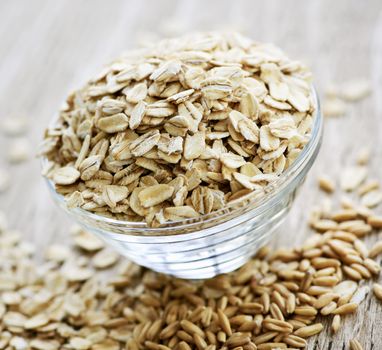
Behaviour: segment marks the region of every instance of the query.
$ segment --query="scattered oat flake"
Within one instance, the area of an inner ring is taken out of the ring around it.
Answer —
[[[74,241],[75,245],[87,251],[92,252],[97,251],[103,248],[105,246],[104,245],[103,241],[93,234],[90,233],[81,229],[76,235],[75,234]]]
[[[21,301],[21,296],[18,292],[10,291],[8,292],[4,292],[1,297],[2,302],[6,305],[16,305],[20,303]]]
[[[340,94],[343,99],[351,102],[355,102],[363,99],[368,96],[371,92],[371,84],[369,80],[365,79],[357,79],[346,82],[341,87]]]
[[[58,350],[60,346],[60,344],[58,341],[54,340],[47,340],[35,339],[31,341],[29,345],[30,345],[32,349],[41,350]]]
[[[346,104],[340,99],[338,98],[329,98],[324,101],[322,111],[323,109],[323,115],[326,117],[340,117],[346,114],[347,110]]]
[[[27,124],[27,119],[19,117],[6,117],[8,118],[4,118],[0,124],[0,129],[5,135],[10,136],[18,136],[25,133],[27,130],[28,122]]]
[[[357,164],[360,165],[365,165],[369,162],[371,154],[371,150],[370,147],[364,147],[359,150],[356,158],[357,160]]]
[[[76,337],[74,337],[70,339],[70,345],[76,350],[86,350],[90,348],[92,344],[91,341],[88,340],[84,338]]]
[[[99,251],[93,258],[93,264],[95,268],[102,269],[107,268],[113,265],[118,261],[119,255],[118,253],[112,250],[108,249],[106,249]]]
[[[27,317],[19,312],[9,311],[5,313],[2,320],[4,324],[8,326],[9,327],[24,327]]]
[[[335,98],[339,96],[339,93],[340,89],[338,85],[333,83],[329,83],[325,88],[325,96],[328,98]]]
[[[93,275],[93,271],[87,268],[82,268],[77,266],[71,265],[72,266],[67,266],[63,269],[63,273],[66,278],[69,280],[67,281],[75,282],[88,280]]]
[[[51,261],[62,262],[66,260],[70,257],[70,252],[69,248],[65,245],[61,244],[52,244],[46,249],[45,254],[46,259]]]
[[[345,191],[352,191],[356,189],[366,178],[367,174],[367,168],[363,166],[351,166],[353,167],[348,167],[343,170],[342,170],[340,178],[341,189]]]
[[[16,138],[18,139],[11,140],[10,143],[8,151],[7,158],[10,163],[20,163],[25,161],[29,159],[31,150],[31,147],[29,142],[28,139],[24,138]]]
[[[45,325],[49,322],[49,319],[46,314],[38,314],[34,316],[26,321],[24,325],[24,328],[29,329],[35,329],[41,327]]]
[[[14,336],[10,341],[9,344],[16,350],[27,350],[29,347],[28,342],[23,338],[18,336]]]

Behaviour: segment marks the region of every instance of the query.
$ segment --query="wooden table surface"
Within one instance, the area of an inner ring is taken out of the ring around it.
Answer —
[[[314,72],[315,82],[320,92],[332,81],[341,82],[356,78],[371,79],[373,95],[356,104],[350,105],[347,115],[341,118],[326,120],[323,144],[320,154],[286,222],[279,231],[279,244],[289,245],[293,242],[301,242],[309,233],[306,223],[307,208],[311,208],[323,198],[316,188],[317,174],[326,173],[335,176],[344,165],[353,163],[358,148],[369,144],[373,150],[371,168],[374,178],[382,178],[382,4],[380,0],[361,1],[357,0],[314,0],[264,1],[242,0],[125,0],[53,0],[1,0],[0,5],[0,120],[8,116],[26,116],[29,123],[28,137],[31,143],[31,153],[35,152],[44,128],[55,113],[69,90],[83,83],[90,75],[123,50],[136,46],[145,41],[194,30],[229,29],[240,30],[257,40],[273,42],[283,48],[293,57],[300,58],[309,63]],[[18,165],[8,165],[5,159],[12,139],[0,135],[0,167],[9,170],[13,182],[9,190],[0,195],[0,210],[5,212],[12,227],[20,230],[25,237],[43,248],[50,243],[67,241],[67,228],[71,221],[52,203],[39,172],[39,161],[35,158]],[[334,338],[324,333],[309,343],[309,349],[347,349],[349,340],[356,336],[366,349],[382,349],[382,304],[369,296],[354,316],[346,317],[342,330]]]

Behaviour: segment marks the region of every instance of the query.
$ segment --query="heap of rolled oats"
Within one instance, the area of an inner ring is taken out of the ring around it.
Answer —
[[[70,207],[78,207],[103,215],[129,221],[145,221],[153,225],[203,215],[222,208],[228,203],[252,192],[261,192],[268,183],[273,181],[289,167],[309,140],[314,108],[309,72],[300,62],[291,60],[281,51],[272,45],[257,43],[237,34],[212,33],[195,35],[161,42],[153,47],[125,55],[108,66],[83,87],[70,95],[55,124],[46,131],[41,153],[50,161],[43,172],[55,184],[57,192],[65,196]]]
[[[329,211],[321,207],[312,213],[311,226],[317,231],[300,246],[293,248],[281,248],[275,251],[263,247],[251,261],[237,271],[202,281],[187,281],[164,275],[145,269],[119,258],[118,254],[105,248],[102,240],[76,227],[72,233],[77,252],[67,246],[55,244],[47,248],[44,263],[37,263],[33,257],[34,247],[22,240],[20,236],[6,228],[5,217],[0,216],[0,349],[33,350],[219,350],[260,350],[305,348],[309,338],[323,331],[332,334],[338,332],[346,315],[354,312],[371,295],[371,288],[362,281],[379,277],[380,261],[375,260],[382,252],[382,241],[378,241],[369,249],[363,241],[363,237],[382,227],[382,218],[360,204],[344,201],[343,208]],[[362,202],[368,182],[364,179],[356,186],[345,190],[355,192]],[[382,302],[382,284],[374,283],[372,292]],[[331,321],[331,331],[316,319],[320,315]],[[362,350],[362,344],[353,338],[350,342],[350,349]],[[322,179],[319,185],[326,191],[329,186],[322,186]],[[339,190],[333,185],[330,192]]]

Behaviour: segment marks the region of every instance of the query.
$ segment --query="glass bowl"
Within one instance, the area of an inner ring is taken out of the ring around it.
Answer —
[[[80,208],[68,209],[63,196],[57,193],[52,182],[47,180],[48,187],[58,205],[88,231],[94,233],[126,257],[138,264],[159,272],[187,279],[197,279],[208,278],[237,269],[250,259],[256,252],[260,248],[270,240],[276,228],[282,221],[288,213],[295,198],[296,194],[317,156],[321,143],[323,122],[317,94],[313,91],[316,109],[311,134],[311,138],[292,165],[275,181],[266,187],[262,196],[250,194],[218,211],[192,219],[181,221],[171,222],[158,228],[150,228],[143,222],[130,222],[113,219],[91,213]]]

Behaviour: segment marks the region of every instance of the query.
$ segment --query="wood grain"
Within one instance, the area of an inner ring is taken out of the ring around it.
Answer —
[[[321,152],[285,224],[279,231],[278,244],[300,243],[309,233],[306,224],[307,208],[312,208],[322,197],[314,186],[319,173],[338,174],[343,166],[352,162],[357,151],[363,145],[371,145],[374,151],[371,169],[374,178],[381,178],[382,140],[382,7],[380,0],[361,2],[357,0],[325,1],[309,0],[272,1],[231,0],[130,0],[91,1],[87,0],[26,1],[18,0],[1,0],[0,7],[0,118],[11,115],[28,116],[30,127],[28,135],[35,152],[42,135],[43,129],[57,110],[68,91],[80,84],[103,64],[125,49],[138,45],[142,40],[194,30],[237,29],[260,41],[271,41],[282,47],[292,56],[304,59],[311,65],[319,92],[331,81],[340,82],[359,77],[371,78],[373,84],[374,96],[350,106],[347,117],[326,121],[324,141]],[[8,137],[0,136],[0,167],[9,168],[13,183],[10,190],[0,196],[0,210],[6,212],[12,227],[21,231],[25,238],[36,242],[41,248],[54,241],[66,242],[69,219],[53,205],[39,172],[39,161],[35,158],[21,165],[8,166],[4,160],[10,144]],[[347,349],[349,340],[356,336],[365,349],[382,349],[382,305],[369,296],[355,316],[347,317],[339,334],[332,337],[325,333],[310,341],[309,349]]]

